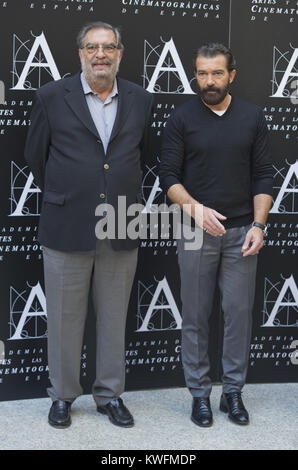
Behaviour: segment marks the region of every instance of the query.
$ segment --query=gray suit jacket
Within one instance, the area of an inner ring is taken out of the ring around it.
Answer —
[[[25,158],[31,169],[36,182],[44,194],[39,226],[39,242],[43,245],[57,250],[76,251],[94,250],[96,242],[95,227],[99,219],[95,215],[95,210],[98,204],[107,202],[117,208],[117,196],[126,196],[128,205],[140,201],[140,192],[142,175],[141,168],[141,160],[145,145],[153,104],[152,95],[136,84],[117,78],[119,92],[117,113],[106,155],[87,105],[78,73],[72,77],[49,83],[41,87],[37,92],[31,115],[31,122],[25,146]],[[136,248],[138,240],[125,239],[112,239],[112,246],[115,250]],[[106,163],[110,166],[107,170],[103,168]],[[99,197],[104,194],[105,198]]]

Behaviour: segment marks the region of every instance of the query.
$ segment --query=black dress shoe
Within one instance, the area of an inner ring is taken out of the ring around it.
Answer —
[[[56,400],[58,401],[54,401],[51,407],[48,418],[48,421],[50,425],[56,428],[65,428],[69,427],[71,423],[71,419],[70,414],[71,403],[66,401],[60,400]]]
[[[194,423],[202,427],[208,427],[212,426],[213,422],[213,418],[210,404],[210,400],[211,399],[207,398],[193,397],[193,403],[191,419]]]
[[[220,410],[228,414],[229,418],[236,424],[245,425],[249,424],[249,416],[247,411],[244,406],[241,396],[241,392],[234,392],[222,394],[220,402]]]
[[[108,415],[110,421],[114,424],[118,426],[125,427],[130,427],[134,426],[134,422],[133,417],[129,411],[125,406],[121,398],[119,398],[109,402],[109,403],[103,406],[97,406],[97,411],[103,414]]]

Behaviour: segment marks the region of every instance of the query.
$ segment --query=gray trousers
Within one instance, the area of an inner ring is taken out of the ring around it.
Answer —
[[[63,252],[43,247],[45,283],[48,323],[48,353],[49,375],[52,387],[47,390],[53,401],[58,399],[73,402],[76,397],[82,394],[82,388],[80,384],[80,371],[83,336],[88,306],[90,288],[96,317],[96,377],[92,391],[95,402],[99,405],[104,405],[113,399],[119,397],[124,390],[125,380],[125,331],[128,303],[137,263],[137,255],[138,249],[117,252],[112,249],[108,240],[97,241],[96,251],[78,252]]]
[[[186,383],[193,397],[206,397],[210,395],[212,385],[209,375],[210,364],[208,354],[209,320],[211,314],[217,273],[219,274],[219,285],[221,296],[221,304],[224,316],[224,331],[222,365],[223,369],[223,375],[222,380],[224,393],[240,391],[245,384],[248,362],[252,320],[252,311],[254,299],[257,262],[257,255],[243,257],[241,250],[247,232],[252,225],[227,229],[226,234],[221,237],[214,237],[204,232],[202,249],[196,250],[184,251],[184,239],[178,240],[178,257],[181,279],[182,319],[182,359]]]

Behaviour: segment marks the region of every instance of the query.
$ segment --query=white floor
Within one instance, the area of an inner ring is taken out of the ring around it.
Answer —
[[[40,399],[4,402],[0,402],[0,449],[65,450],[159,450],[252,449],[298,449],[298,384],[259,384],[246,386],[243,392],[243,400],[250,414],[251,422],[249,426],[241,426],[233,424],[224,413],[220,412],[218,407],[221,390],[221,386],[214,386],[211,397],[211,401],[214,417],[213,427],[205,429],[198,427],[190,421],[191,397],[187,389],[183,388],[128,392],[123,395],[123,399],[135,418],[135,427],[126,429],[117,427],[111,424],[106,416],[100,415],[96,411],[92,396],[86,395],[78,398],[72,406],[72,426],[64,430],[58,430],[48,425],[47,416],[51,403],[49,399]]]

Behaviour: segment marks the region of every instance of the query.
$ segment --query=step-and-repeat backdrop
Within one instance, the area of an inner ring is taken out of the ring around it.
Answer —
[[[0,350],[6,348],[0,364],[0,400],[45,396],[48,383],[47,354],[47,320],[41,251],[36,238],[40,208],[41,194],[23,158],[24,142],[29,125],[34,91],[47,82],[65,77],[78,71],[80,67],[76,45],[76,35],[83,23],[95,20],[102,20],[122,27],[125,51],[120,70],[121,76],[137,83],[154,94],[155,102],[148,161],[143,162],[143,201],[147,212],[153,211],[152,205],[165,202],[165,194],[161,191],[157,172],[162,134],[168,117],[175,108],[197,94],[192,62],[194,52],[201,43],[215,41],[230,45],[237,59],[237,76],[231,92],[262,107],[267,121],[273,153],[274,177],[274,201],[269,218],[269,232],[259,259],[253,329],[248,376],[248,382],[294,382],[298,380],[298,358],[297,220],[298,206],[297,118],[298,50],[298,6],[296,0],[205,0],[193,1],[125,0],[0,0],[0,146],[1,150],[0,221]],[[126,351],[127,390],[184,385],[181,357],[181,310],[179,270],[177,266],[176,243],[173,239],[142,240],[138,266],[128,313]],[[216,294],[211,322],[210,350],[213,382],[221,382],[222,319],[219,293]],[[94,375],[94,320],[90,306],[82,355],[81,374],[85,393],[89,393]]]

